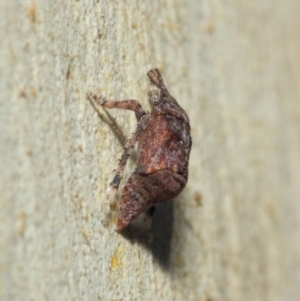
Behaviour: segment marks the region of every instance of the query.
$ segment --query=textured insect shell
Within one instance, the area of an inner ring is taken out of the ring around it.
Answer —
[[[188,162],[190,150],[189,126],[186,122],[171,115],[162,115],[155,115],[147,128],[140,138],[140,146],[138,158],[137,171],[141,174],[149,174],[159,170],[167,169],[187,177]]]
[[[174,110],[166,110],[170,103],[163,103],[159,106],[154,107],[152,114],[152,120],[142,135],[139,140],[139,151],[137,168],[129,178],[123,189],[120,201],[120,208],[117,226],[119,230],[124,228],[131,223],[132,220],[149,207],[177,196],[185,186],[188,178],[188,163],[191,146],[190,128],[186,114],[177,104],[171,103],[171,106]],[[176,117],[172,115],[173,111]]]
[[[148,174],[160,170],[167,169],[180,174],[187,178],[188,174],[188,169],[189,157],[192,141],[191,141],[189,120],[184,110],[179,106],[177,102],[169,93],[165,87],[163,88],[161,96],[161,101],[153,107],[152,114],[152,120],[142,135],[139,140],[139,151],[137,171],[141,174]]]

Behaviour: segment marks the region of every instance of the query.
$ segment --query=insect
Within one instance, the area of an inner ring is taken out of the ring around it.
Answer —
[[[121,230],[128,226],[138,215],[144,211],[150,215],[154,212],[155,205],[159,203],[164,202],[178,195],[186,185],[188,178],[188,168],[189,158],[192,142],[190,134],[190,126],[188,116],[173,97],[169,93],[158,69],[152,69],[147,74],[150,81],[150,86],[148,92],[149,98],[152,105],[152,109],[151,113],[146,113],[138,101],[133,99],[118,101],[107,100],[102,96],[98,96],[92,93],[88,93],[88,97],[95,100],[102,107],[110,109],[115,108],[134,111],[138,123],[135,131],[124,146],[124,151],[115,170],[115,174],[110,184],[111,188],[117,190],[119,186],[126,163],[136,142],[139,142],[137,166],[124,185],[118,205],[117,230]]]

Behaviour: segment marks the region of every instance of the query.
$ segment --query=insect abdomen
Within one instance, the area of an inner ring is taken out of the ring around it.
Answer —
[[[132,222],[138,215],[149,207],[172,198],[178,195],[186,185],[187,178],[179,174],[169,170],[162,170],[146,175],[141,175],[135,170],[128,180],[123,189],[120,201],[119,213],[118,218],[117,227],[119,230],[124,228]]]

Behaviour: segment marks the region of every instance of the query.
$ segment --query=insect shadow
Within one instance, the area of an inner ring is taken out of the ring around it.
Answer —
[[[169,200],[169,201],[156,205],[155,213],[152,218],[152,227],[149,231],[142,225],[133,223],[119,233],[133,243],[138,243],[142,245],[151,252],[154,258],[162,268],[167,269],[169,268],[170,264],[171,246],[173,233],[174,215],[174,204],[173,200]]]

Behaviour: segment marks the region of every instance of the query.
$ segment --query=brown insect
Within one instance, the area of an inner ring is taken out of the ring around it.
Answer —
[[[120,230],[129,225],[141,212],[146,211],[149,215],[153,214],[155,205],[159,203],[164,202],[176,196],[182,191],[186,184],[188,179],[188,165],[190,152],[192,143],[190,133],[190,128],[188,116],[173,97],[169,93],[158,69],[152,69],[147,74],[150,80],[150,86],[148,92],[149,97],[152,104],[152,111],[150,114],[145,112],[137,100],[131,100],[115,101],[107,100],[102,96],[98,96],[89,92],[88,97],[93,99],[102,106],[106,108],[116,108],[134,111],[138,122],[137,127],[135,131],[125,145],[123,153],[116,168],[114,177],[110,184],[113,189],[118,189],[126,163],[136,142],[139,141],[139,148],[138,153],[137,166],[127,181],[122,191],[119,203],[119,209],[117,221],[117,229]]]

